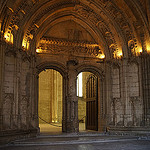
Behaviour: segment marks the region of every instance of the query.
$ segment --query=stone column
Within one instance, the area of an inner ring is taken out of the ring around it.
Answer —
[[[19,96],[20,92],[20,88],[21,90],[19,83],[20,85],[20,78],[21,74],[20,76],[21,62],[21,56],[17,51],[17,56],[15,57],[14,68],[14,100],[12,108],[12,116],[13,120],[12,120],[14,128],[16,128],[20,127],[20,122],[18,122],[19,110],[20,107],[19,102],[20,94]]]
[[[143,94],[144,114],[144,122],[145,126],[150,126],[150,54],[142,54],[141,57],[141,62],[142,78],[142,84]]]
[[[127,65],[128,59],[124,58],[122,61],[122,66],[120,76],[121,74],[121,93],[122,97],[121,97],[123,101],[123,105],[124,107],[123,109],[124,113],[123,111],[124,116],[123,119],[123,123],[126,127],[128,123],[130,121],[131,121],[132,118],[128,118],[131,117],[131,110],[130,106],[131,107],[129,102],[128,89],[128,82],[127,78],[128,78],[127,72],[128,74],[127,69]]]
[[[107,107],[108,105],[107,112],[107,125],[114,125],[114,117],[113,108],[112,93],[112,86],[111,82],[112,84],[111,76],[112,66],[112,62],[110,61],[106,61],[105,65],[105,69],[106,73],[105,74],[105,78],[106,78],[104,82],[105,82],[105,87],[104,92],[106,100],[107,105],[106,103]]]
[[[31,58],[31,68],[32,72],[30,85],[31,87],[31,108],[30,106],[31,110],[31,115],[32,119],[30,120],[32,120],[31,124],[33,128],[39,129],[39,125],[38,112],[38,88],[39,90],[38,86],[39,88],[38,84],[39,76],[37,72],[37,69],[35,68],[36,64],[36,59],[33,55]]]
[[[67,118],[67,132],[72,132],[74,133],[79,131],[78,112],[78,99],[76,93],[76,79],[77,75],[76,77],[75,65],[77,65],[77,63],[73,60],[67,62],[68,72],[67,90]]]
[[[2,91],[3,83],[4,79],[3,81],[4,75],[3,77],[4,67],[4,41],[3,43],[2,39],[0,39],[0,131],[2,128],[2,114],[1,109],[2,111]]]

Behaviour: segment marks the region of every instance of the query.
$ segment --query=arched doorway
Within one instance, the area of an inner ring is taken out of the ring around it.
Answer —
[[[92,130],[97,131],[98,129],[98,80],[97,76],[90,72],[82,72],[78,74],[77,79],[77,87],[78,105],[78,111],[79,127],[79,131],[90,130]]]
[[[49,133],[53,134],[54,133],[58,133],[62,132],[62,104],[63,94],[62,90],[63,80],[62,75],[57,71],[53,69],[44,69],[39,75],[39,86],[38,105],[38,110],[39,122],[40,132],[43,133]]]
[[[97,121],[98,127],[98,131],[105,131],[103,130],[105,127],[105,121],[102,115],[104,112],[104,107],[105,109],[104,103],[104,99],[103,95],[104,89],[103,91],[104,85],[103,78],[103,74],[102,70],[97,69],[97,67],[96,66],[84,65],[74,65],[74,61],[70,61],[67,63],[67,67],[65,67],[59,63],[53,62],[45,63],[38,66],[37,67],[38,71],[39,69],[39,73],[44,70],[46,69],[47,70],[52,69],[56,70],[61,73],[63,79],[62,80],[62,103],[63,101],[62,110],[62,127],[61,131],[64,132],[70,133],[71,132],[78,132],[79,130],[79,122],[82,118],[78,114],[78,107],[80,106],[78,98],[80,99],[82,97],[77,97],[77,93],[76,86],[77,88],[76,80],[78,83],[77,76],[80,72],[89,74],[86,77],[89,77],[90,74],[96,76],[98,81],[98,87],[99,91],[97,94],[99,95],[97,96],[98,100],[97,106],[98,108],[98,117]],[[85,81],[86,81],[83,85],[85,85],[84,91],[85,90],[86,90],[87,78]],[[86,106],[85,104],[85,109],[81,112],[85,112],[86,114]],[[84,131],[85,129],[85,123],[84,125]],[[39,103],[37,105],[39,108]],[[85,92],[85,96],[86,95],[86,91]]]

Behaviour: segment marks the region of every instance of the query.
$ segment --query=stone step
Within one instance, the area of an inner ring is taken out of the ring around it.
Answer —
[[[121,136],[108,135],[96,134],[87,134],[83,135],[71,134],[67,134],[65,135],[51,135],[47,136],[42,135],[35,138],[23,140],[19,140],[12,142],[7,145],[12,146],[25,146],[46,145],[58,145],[75,144],[85,144],[100,143],[111,142],[128,141],[134,141],[139,139],[139,137]]]

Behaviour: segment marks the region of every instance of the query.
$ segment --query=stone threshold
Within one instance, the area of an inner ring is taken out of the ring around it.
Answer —
[[[126,135],[141,136],[150,136],[150,128],[148,127],[109,127],[109,129],[108,133],[112,135]]]

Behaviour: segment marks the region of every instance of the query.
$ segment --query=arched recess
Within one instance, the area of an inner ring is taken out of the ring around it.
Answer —
[[[31,26],[33,26],[32,21],[36,20],[36,25],[40,26],[38,28],[40,29],[36,29],[36,33],[35,33],[32,45],[34,45],[31,47],[35,47],[31,50],[35,50],[36,45],[41,37],[44,30],[48,27],[52,26],[53,22],[55,22],[55,20],[60,20],[61,18],[68,17],[68,16],[75,17],[75,20],[78,22],[82,22],[88,25],[88,30],[90,29],[94,30],[92,32],[93,36],[96,33],[98,37],[97,40],[98,38],[97,42],[102,46],[102,48],[105,52],[106,58],[108,58],[110,57],[109,54],[108,46],[105,35],[102,35],[101,30],[100,32],[96,24],[96,26],[86,18],[78,14],[73,11],[74,9],[74,4],[69,3],[66,8],[62,8],[64,9],[58,7],[57,11],[55,7],[54,11],[56,11],[55,15],[53,11],[49,13],[49,12],[42,10],[45,8],[42,8],[45,4],[40,8],[38,9],[45,12],[45,14],[43,14],[39,20],[34,19],[38,16],[34,15],[35,17],[35,18],[33,17],[28,20],[24,29],[24,33],[26,33],[28,29],[30,31]],[[105,20],[110,20],[113,24],[115,28],[115,34],[119,35],[116,37],[121,36],[120,39],[122,39],[122,42],[123,47],[127,46],[126,43],[127,42],[123,40],[125,38],[119,33],[122,33],[118,26],[116,22],[114,25],[114,23],[111,18],[113,18],[109,15],[106,16],[110,16],[109,19],[105,18]],[[55,2],[52,1],[46,4],[48,5],[44,7],[46,8],[49,9],[49,5],[51,5]],[[121,43],[117,41],[117,45],[121,45],[118,43]],[[111,31],[114,35],[114,31],[112,30]],[[105,23],[106,25],[108,21],[105,21]],[[20,37],[19,37],[18,40],[22,38]],[[124,49],[127,50],[127,47]],[[22,35],[24,34],[20,32],[22,34]],[[59,4],[58,2],[57,4]],[[40,33],[41,31],[41,35]],[[125,55],[125,52],[124,53]]]
[[[52,69],[57,71],[61,74],[63,79],[62,84],[63,84],[62,87],[62,109],[63,107],[62,112],[62,132],[66,132],[67,128],[66,130],[66,119],[67,115],[66,117],[67,112],[65,111],[67,111],[66,104],[67,88],[66,89],[67,83],[67,75],[65,66],[62,65],[62,64],[55,62],[44,62],[40,64],[36,67],[37,69],[37,76],[36,80],[37,84],[35,91],[37,92],[37,94],[39,93],[38,88],[39,90],[38,85],[38,77],[39,73],[46,69]],[[37,111],[36,113],[38,114],[38,97],[37,95],[36,103],[36,111]],[[37,122],[39,122],[38,119]]]
[[[105,100],[105,75],[103,70],[101,69],[103,68],[98,68],[97,66],[85,64],[82,64],[76,68],[76,74],[77,72],[76,76],[77,75],[82,72],[89,72],[95,75],[98,79],[98,88],[97,86],[98,90],[98,94],[97,92],[98,100],[98,131],[101,131],[102,132],[106,130],[106,125],[107,127],[106,120],[107,118],[105,117],[107,113],[107,104]]]
[[[51,20],[53,18],[49,18],[43,23],[41,29],[40,27],[36,34],[36,39],[35,37],[31,44],[31,48],[32,47],[34,48],[30,51],[36,50],[34,49],[38,46],[38,42],[39,42],[41,37],[42,37],[44,33],[52,27],[61,22],[71,20],[80,25],[87,31],[88,31],[98,45],[100,45],[101,49],[104,53],[106,58],[108,58],[109,60],[110,56],[109,51],[106,41],[100,31],[89,23],[88,21],[77,15],[72,13],[73,12],[69,13],[68,12],[63,14],[61,13],[60,12],[60,16],[55,17],[55,19]]]
[[[134,32],[134,37],[142,35],[140,34],[138,27],[142,28],[143,32],[145,31],[147,39],[147,46],[148,44],[149,38],[148,21],[141,8],[139,3],[138,2],[129,0],[130,1],[122,0],[122,2],[115,1],[115,0],[111,2],[105,1],[98,1],[90,2],[86,0],[82,2],[83,1],[74,1],[58,0],[57,2],[53,0],[51,1],[46,1],[46,0],[35,2],[36,1],[31,2],[34,4],[30,13],[24,13],[24,15],[23,19],[19,18],[18,12],[19,12],[22,7],[18,7],[24,3],[24,2],[20,1],[16,0],[18,1],[15,1],[11,7],[12,8],[7,7],[12,11],[12,10],[15,12],[10,15],[6,14],[9,16],[8,23],[5,24],[9,26],[9,22],[12,22],[14,18],[18,20],[19,28],[17,32],[16,31],[17,34],[15,38],[16,43],[14,44],[19,48],[23,47],[21,45],[22,39],[24,35],[28,29],[31,31],[33,31],[29,29],[36,28],[40,28],[42,24],[39,20],[42,18],[44,21],[48,19],[49,15],[51,15],[55,13],[57,13],[66,7],[67,8],[71,10],[72,9],[73,10],[75,5],[83,5],[89,8],[92,10],[106,21],[105,23],[106,25],[108,21],[105,20],[110,20],[111,24],[113,24],[113,28],[114,26],[116,31],[115,33],[112,29],[111,31],[113,34],[116,34],[116,38],[119,36],[121,40],[123,47],[124,54],[127,58],[127,41],[122,40],[125,38],[122,34],[119,34],[123,32],[120,28],[122,21],[118,24],[112,15],[112,14],[116,12],[114,8],[116,7],[117,11],[117,12],[121,12],[126,15],[127,24],[129,21],[129,26],[131,26],[135,33]],[[3,10],[6,6],[7,2],[3,3],[2,8]],[[113,8],[108,11],[107,12],[108,7]],[[2,16],[4,17],[6,12],[4,11]],[[12,18],[13,14],[18,14],[13,17]],[[137,27],[132,26],[134,23]],[[131,8],[133,8],[133,4],[135,4],[134,9]],[[33,40],[37,40],[35,36]],[[140,41],[139,39],[139,44],[142,39],[142,36]],[[51,6],[54,9],[50,9]],[[22,9],[22,12],[24,12],[24,9]],[[44,16],[47,19],[43,19]],[[133,17],[128,17],[128,15]],[[39,17],[39,15],[41,16],[43,17]],[[106,17],[105,19],[102,17]],[[89,20],[89,24],[91,24],[90,22]],[[105,39],[106,40],[104,36],[103,39]],[[15,9],[18,8],[18,10]],[[138,15],[135,14],[138,13]],[[126,6],[124,7],[121,6]],[[136,17],[139,16],[138,18]],[[133,24],[132,22],[133,19]]]

